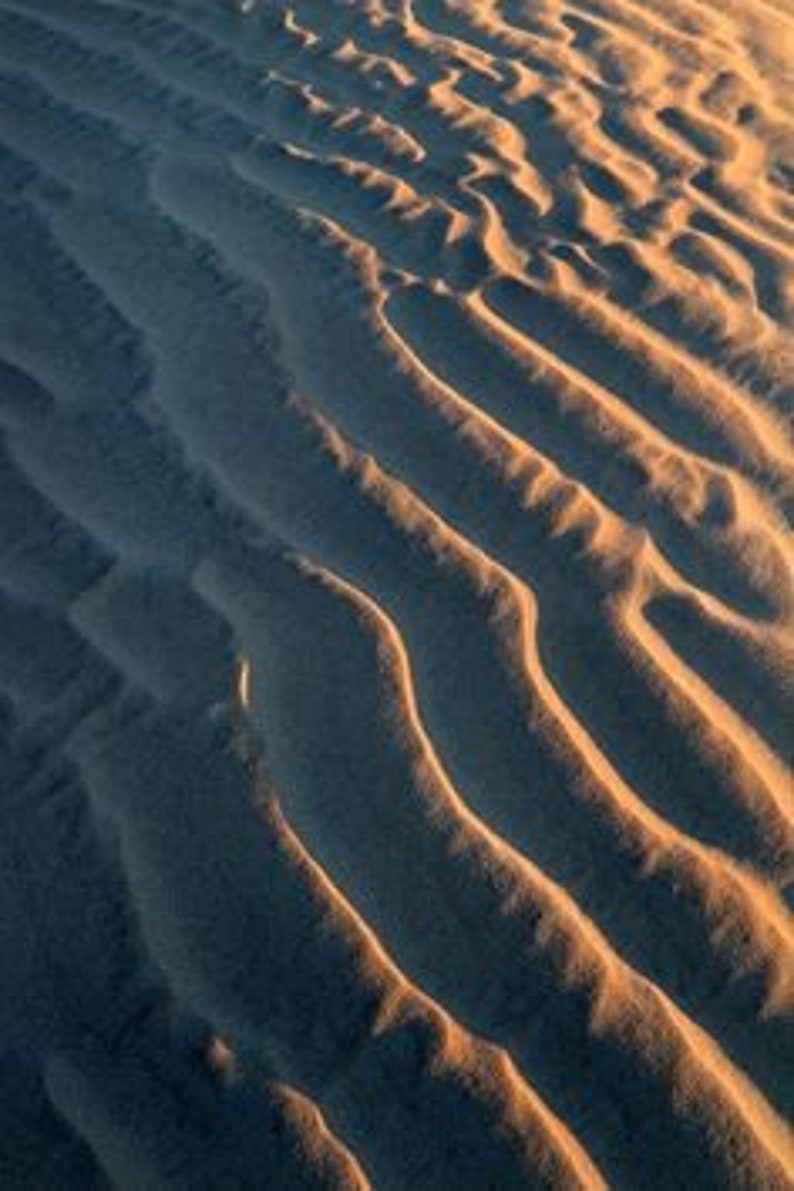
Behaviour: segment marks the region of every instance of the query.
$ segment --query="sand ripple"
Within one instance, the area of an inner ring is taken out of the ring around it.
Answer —
[[[791,1188],[794,944],[789,907],[794,873],[794,599],[792,401],[794,281],[794,138],[789,0],[0,0],[0,615],[0,898],[0,1183],[7,1188],[332,1188]]]

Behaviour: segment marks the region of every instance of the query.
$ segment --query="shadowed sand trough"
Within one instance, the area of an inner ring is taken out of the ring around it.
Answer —
[[[0,1186],[11,1189],[466,1188],[779,1189],[794,1186],[792,1133],[794,636],[792,407],[794,275],[793,4],[775,0],[0,0],[0,785]]]

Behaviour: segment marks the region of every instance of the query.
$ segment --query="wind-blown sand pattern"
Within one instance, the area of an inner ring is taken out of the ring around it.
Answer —
[[[794,3],[782,0],[0,0],[0,228],[0,723],[0,1187],[13,1189],[462,1188],[780,1189],[794,1187],[794,938],[789,907],[794,876],[794,601],[792,404],[794,276]]]

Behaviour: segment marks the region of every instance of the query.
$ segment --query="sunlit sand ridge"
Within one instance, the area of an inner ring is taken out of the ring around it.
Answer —
[[[789,907],[794,876],[794,602],[792,402],[794,278],[794,3],[775,0],[0,0],[0,275],[0,905],[0,1186],[13,1189],[332,1188],[792,1188],[794,938]]]

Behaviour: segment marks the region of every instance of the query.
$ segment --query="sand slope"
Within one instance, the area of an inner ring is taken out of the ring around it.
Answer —
[[[794,373],[794,3],[778,0],[0,0],[0,1186],[13,1189],[422,1188],[787,1188],[793,1186],[794,842],[794,466],[791,377]]]

